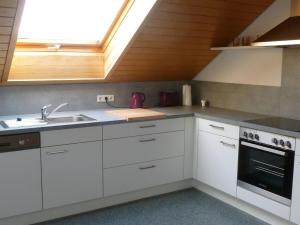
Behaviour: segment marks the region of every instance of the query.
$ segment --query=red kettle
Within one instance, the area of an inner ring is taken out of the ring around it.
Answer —
[[[131,98],[130,102],[130,106],[128,107],[133,108],[143,108],[143,103],[145,102],[146,98],[145,94],[140,92],[133,92]]]

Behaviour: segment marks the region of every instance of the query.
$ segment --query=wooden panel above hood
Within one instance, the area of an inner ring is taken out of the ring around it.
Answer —
[[[272,0],[254,0],[250,1],[238,0],[160,0],[149,15],[139,30],[136,36],[123,55],[117,62],[105,81],[138,81],[171,80],[188,80],[192,79],[217,56],[218,52],[210,51],[210,47],[218,45],[226,45],[230,42],[238,35],[258,16],[274,1]]]

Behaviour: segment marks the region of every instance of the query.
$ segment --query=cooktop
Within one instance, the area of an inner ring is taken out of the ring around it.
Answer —
[[[244,121],[246,122],[254,124],[276,128],[284,130],[296,132],[300,132],[300,120],[296,120],[292,119],[277,117],[265,117],[267,118],[263,118],[250,120]]]

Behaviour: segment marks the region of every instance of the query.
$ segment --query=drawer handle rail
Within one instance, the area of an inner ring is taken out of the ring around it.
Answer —
[[[150,165],[152,166],[142,167],[138,168],[141,170],[145,170],[155,168],[157,166],[154,165]]]
[[[236,145],[234,144],[227,143],[223,141],[220,141],[220,143],[224,145],[229,147],[236,148]]]
[[[60,151],[50,152],[46,152],[47,155],[54,155],[68,153],[68,150],[62,150]]]
[[[148,142],[151,142],[156,141],[156,138],[154,138],[150,139],[140,140],[138,141],[142,143]]]
[[[156,125],[152,124],[154,125],[148,125],[140,126],[141,129],[150,128],[156,127]]]
[[[209,126],[213,128],[221,130],[225,130],[225,128],[220,126],[215,126],[217,125],[210,124]]]

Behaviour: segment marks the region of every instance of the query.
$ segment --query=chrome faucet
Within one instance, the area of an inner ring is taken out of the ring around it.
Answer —
[[[52,114],[59,110],[61,108],[68,105],[68,103],[62,103],[50,112],[49,113],[47,112],[48,108],[49,108],[53,105],[52,104],[46,105],[41,108],[41,119],[43,120],[47,120],[48,117]]]

